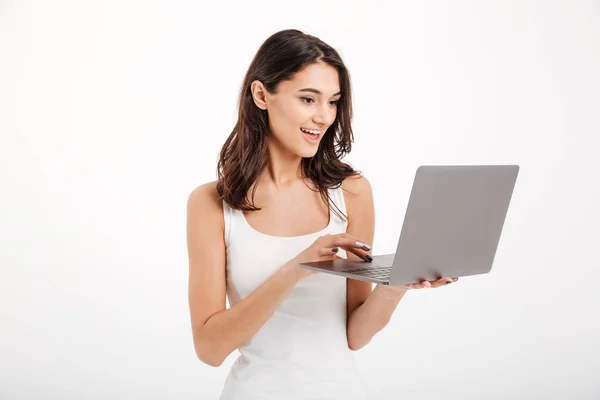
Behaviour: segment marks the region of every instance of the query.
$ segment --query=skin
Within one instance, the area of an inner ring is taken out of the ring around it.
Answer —
[[[374,205],[370,183],[364,176],[347,178],[343,184],[348,219],[347,232],[339,235],[326,235],[319,238],[312,245],[290,261],[252,293],[232,307],[226,309],[225,253],[223,211],[216,189],[216,182],[210,182],[195,189],[188,198],[187,217],[187,232],[189,263],[189,302],[194,344],[198,357],[207,364],[217,367],[232,352],[257,332],[291,291],[297,282],[316,272],[298,267],[299,262],[335,258],[336,249],[342,248],[347,251],[347,257],[363,259],[370,253],[374,234]],[[271,133],[268,144],[270,163],[254,184],[256,188],[254,202],[261,210],[245,214],[248,224],[257,231],[274,236],[298,236],[318,232],[328,225],[329,211],[317,192],[310,190],[307,185],[314,187],[311,182],[304,181],[301,175],[301,158],[314,156],[319,149],[319,144],[307,140],[299,128],[318,129],[324,133],[335,120],[340,92],[338,71],[327,64],[317,63],[308,66],[294,75],[291,80],[279,83],[276,93],[268,93],[260,81],[253,82],[251,88],[255,105],[268,112]],[[445,277],[438,280],[398,286],[376,285],[374,291],[371,283],[347,279],[347,330],[348,346],[354,350],[362,348],[386,325],[403,296],[411,289],[436,288],[458,279]],[[319,93],[302,90],[307,88],[316,89]],[[356,241],[370,245],[365,247]]]

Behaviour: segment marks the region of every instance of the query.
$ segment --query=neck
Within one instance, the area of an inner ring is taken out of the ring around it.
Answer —
[[[273,140],[271,140],[268,145],[269,161],[262,178],[271,182],[276,187],[288,186],[303,179],[302,176],[302,157],[299,156],[282,147],[280,144]]]

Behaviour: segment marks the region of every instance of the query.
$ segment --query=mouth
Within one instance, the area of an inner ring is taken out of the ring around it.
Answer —
[[[324,131],[322,130],[316,130],[300,128],[300,130],[303,134],[303,135],[310,143],[314,144],[319,142]]]

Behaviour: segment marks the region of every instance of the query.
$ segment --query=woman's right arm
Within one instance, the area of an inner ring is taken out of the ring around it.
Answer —
[[[307,249],[284,265],[253,292],[230,308],[226,310],[226,256],[224,238],[224,226],[222,204],[218,197],[215,182],[198,187],[189,195],[187,209],[187,240],[189,263],[189,304],[194,345],[198,358],[205,363],[215,367],[221,365],[228,355],[247,341],[262,327],[291,291],[297,282],[315,272],[297,267],[298,262],[313,261],[330,258],[334,255],[332,247],[339,247],[365,258],[367,254],[359,241],[347,234],[335,235],[327,235],[318,239]]]
[[[222,206],[218,198],[215,182],[199,187],[189,195],[187,209],[187,240],[189,264],[189,280],[188,295],[194,346],[198,358],[205,363],[215,367],[221,365],[228,355],[248,340],[259,330],[278,307],[294,286],[306,273],[290,264],[281,268],[252,293],[232,307],[226,310],[226,258],[224,238],[224,227]]]

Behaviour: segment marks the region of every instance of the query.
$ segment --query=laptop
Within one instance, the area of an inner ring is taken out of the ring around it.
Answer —
[[[461,277],[489,273],[492,267],[519,170],[519,165],[466,165],[462,166],[420,166],[416,172],[399,239],[395,253],[373,256],[372,262],[355,259],[340,259],[301,263],[300,267],[384,285],[400,285],[435,280],[445,277]]]

